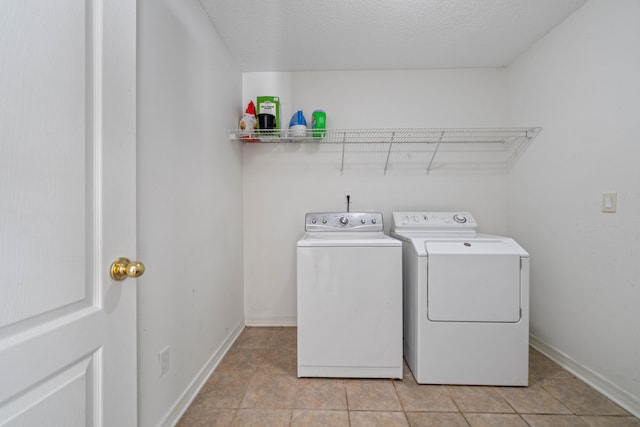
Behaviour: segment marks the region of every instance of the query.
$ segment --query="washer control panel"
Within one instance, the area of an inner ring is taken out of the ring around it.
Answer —
[[[392,219],[392,229],[396,231],[406,230],[411,231],[450,230],[454,229],[459,230],[471,229],[475,230],[477,224],[472,215],[468,212],[394,212]]]
[[[346,212],[330,212],[326,213],[307,213],[305,216],[305,231],[383,231],[383,218],[382,213]]]

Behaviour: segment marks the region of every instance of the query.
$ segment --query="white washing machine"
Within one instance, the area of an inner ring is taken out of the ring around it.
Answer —
[[[297,243],[297,291],[298,377],[402,378],[402,243],[383,233],[383,218],[381,213],[308,213],[305,219],[305,233]]]
[[[455,384],[521,386],[528,386],[529,306],[529,257],[527,252],[512,239],[476,233],[477,224],[472,215],[465,212],[393,212],[391,236],[403,241],[404,356],[417,382],[423,384]]]

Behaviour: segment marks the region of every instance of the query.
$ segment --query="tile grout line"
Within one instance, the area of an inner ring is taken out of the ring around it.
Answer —
[[[403,414],[408,426],[412,425],[411,424],[406,410],[405,411],[405,406],[402,401],[398,392],[397,386],[395,381],[392,381],[393,388],[397,399],[400,405]],[[404,366],[403,368],[403,381],[404,379]],[[404,361],[403,359],[403,363],[404,365]]]

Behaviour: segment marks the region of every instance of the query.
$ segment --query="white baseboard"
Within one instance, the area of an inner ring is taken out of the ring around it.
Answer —
[[[269,317],[267,318],[248,318],[245,320],[246,326],[276,327],[288,327],[297,326],[297,317]]]
[[[202,387],[231,347],[243,330],[245,326],[244,322],[241,322],[231,331],[227,337],[205,364],[160,423],[159,425],[169,427],[175,426],[194,399]]]
[[[636,417],[640,418],[640,399],[630,394],[616,385],[590,369],[582,365],[572,358],[542,341],[533,335],[530,335],[530,345],[537,350],[582,380],[629,412]]]

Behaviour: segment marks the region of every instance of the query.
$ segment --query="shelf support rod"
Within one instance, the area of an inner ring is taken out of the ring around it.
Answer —
[[[340,172],[341,170],[341,175],[343,174],[344,166],[345,149],[346,141],[346,132],[347,131],[343,132],[342,145],[342,154],[341,165]]]
[[[432,164],[438,151],[444,135],[445,131],[441,131],[441,133],[438,142],[427,167],[426,173],[429,174]]]
[[[391,141],[390,141],[387,155],[384,170],[384,175],[386,175],[386,173],[388,166],[390,155],[395,136],[396,131],[393,131],[391,137]]]

